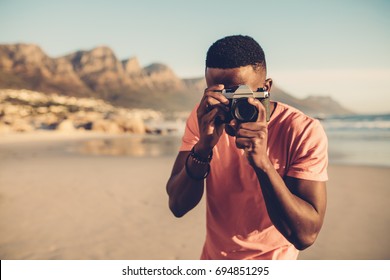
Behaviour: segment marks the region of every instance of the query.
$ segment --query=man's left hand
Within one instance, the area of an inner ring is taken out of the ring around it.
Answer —
[[[270,163],[267,153],[267,144],[268,132],[266,118],[266,110],[259,100],[252,98],[248,98],[248,103],[256,107],[258,111],[258,119],[254,122],[238,123],[237,120],[233,120],[229,123],[232,127],[236,128],[236,146],[241,149],[244,149],[247,157],[251,165],[256,169],[260,169],[264,171],[269,167]]]

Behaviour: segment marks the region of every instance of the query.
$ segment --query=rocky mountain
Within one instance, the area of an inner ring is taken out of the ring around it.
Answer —
[[[81,50],[62,57],[52,58],[45,54],[39,46],[31,44],[10,44],[8,45],[0,45],[0,89],[24,89],[77,97],[92,97],[104,100],[116,106],[131,108],[150,108],[165,111],[188,111],[199,101],[205,87],[205,82],[203,78],[187,79],[181,79],[167,66],[159,63],[155,63],[142,68],[136,57],[120,61],[108,46],[100,46],[90,50]],[[302,100],[294,97],[275,87],[272,91],[272,98],[276,100],[290,104],[309,114],[342,114],[350,112],[328,97],[312,97]]]
[[[297,98],[287,93],[276,86],[273,85],[271,95],[272,100],[279,101],[290,105],[302,111],[311,116],[319,117],[323,117],[329,115],[338,115],[353,114],[352,111],[342,106],[330,97],[328,96],[310,96],[306,98],[302,99]]]

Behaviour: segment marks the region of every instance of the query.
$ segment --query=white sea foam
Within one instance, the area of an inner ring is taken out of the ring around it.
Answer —
[[[335,117],[326,119],[323,123],[324,128],[328,136],[329,144],[329,148],[330,162],[336,163],[353,164],[367,165],[390,166],[390,115],[356,115],[352,116]]]

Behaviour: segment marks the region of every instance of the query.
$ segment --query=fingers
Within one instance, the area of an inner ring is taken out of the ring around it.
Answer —
[[[263,114],[263,117],[259,117],[257,122],[237,123],[236,119],[228,124],[233,124],[236,130],[236,144],[237,148],[244,149],[248,152],[252,152],[256,147],[267,146],[267,139],[268,133],[267,124],[265,121],[265,114]],[[259,101],[255,102],[251,102],[249,101],[252,105],[257,107],[259,111],[259,116],[261,113],[262,106],[263,108],[262,112],[266,110],[264,108]],[[257,102],[261,105],[257,106]],[[263,122],[260,121],[263,120]]]
[[[267,130],[267,125],[266,123],[258,122],[248,122],[242,123],[237,121],[237,120],[234,119],[229,122],[229,125],[235,129],[238,133],[238,135],[241,135],[241,133],[243,137],[249,137],[249,135],[258,133],[258,132],[263,130]],[[242,131],[242,133],[239,132]]]
[[[221,110],[227,111],[226,105],[229,103],[228,99],[219,91],[222,91],[224,87],[223,85],[215,85],[206,89],[203,96],[198,109],[198,114],[202,115],[207,113],[215,107],[220,107]]]
[[[262,103],[259,100],[252,97],[248,98],[248,103],[256,107],[258,111],[257,123],[258,122],[266,122],[266,110]]]
[[[268,134],[267,127],[261,124],[253,125],[250,126],[249,128],[247,124],[241,124],[236,131],[236,137],[239,138],[255,139],[266,140]],[[244,128],[243,125],[247,125]],[[256,124],[257,123],[253,123],[251,124]]]
[[[242,123],[238,122],[235,118],[228,123],[226,127],[230,127],[234,132],[234,136],[241,137],[250,138],[263,137],[260,132],[263,131],[266,135],[267,133],[267,127],[264,123],[258,122],[252,122]]]
[[[249,152],[254,151],[257,149],[265,150],[266,148],[261,149],[261,147],[267,147],[267,137],[266,133],[262,132],[261,132],[259,137],[258,137],[251,135],[248,137],[242,137],[236,136],[236,147],[240,149],[244,149]]]
[[[261,141],[258,139],[241,138],[237,138],[236,141],[236,147],[240,149],[243,149],[248,152],[252,152],[258,147],[262,145]]]
[[[251,147],[252,145],[251,141],[249,140],[251,139],[243,138],[236,138],[236,147],[240,149],[247,149]]]
[[[205,115],[202,119],[203,124],[208,125],[212,124],[218,112],[218,110],[219,109],[215,108],[213,109],[212,109],[209,113]]]

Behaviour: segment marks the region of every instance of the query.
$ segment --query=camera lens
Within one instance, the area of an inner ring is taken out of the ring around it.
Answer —
[[[256,121],[258,113],[257,108],[249,103],[248,102],[246,98],[241,98],[243,99],[237,99],[233,105],[232,110],[234,117],[238,120],[242,122],[251,122]]]

